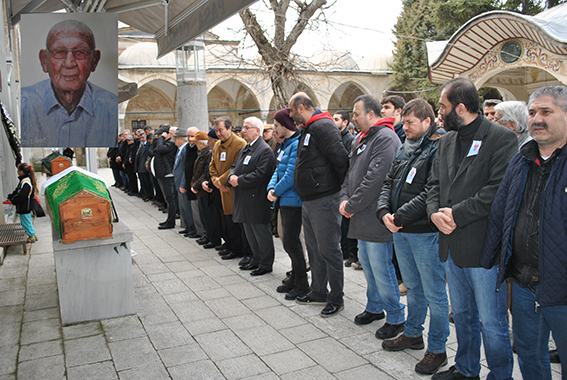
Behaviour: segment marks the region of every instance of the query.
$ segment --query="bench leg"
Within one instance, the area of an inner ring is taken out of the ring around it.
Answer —
[[[24,251],[23,255],[26,255],[27,253],[27,243],[24,243],[23,246],[23,253]]]

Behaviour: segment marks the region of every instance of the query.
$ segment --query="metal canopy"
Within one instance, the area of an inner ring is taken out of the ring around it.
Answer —
[[[7,0],[12,24],[19,22],[22,13],[33,13],[52,12],[57,10],[66,9],[71,12],[117,12],[119,20],[137,29],[154,35],[158,43],[158,58],[170,52],[192,40],[207,30],[215,26],[229,17],[258,0]]]

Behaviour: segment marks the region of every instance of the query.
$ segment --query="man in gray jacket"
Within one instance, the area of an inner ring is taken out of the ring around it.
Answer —
[[[361,131],[353,145],[349,168],[341,192],[340,212],[344,216],[351,219],[348,238],[358,239],[359,257],[367,282],[367,304],[364,312],[355,317],[355,323],[361,325],[367,324],[385,317],[384,310],[388,313],[386,323],[375,333],[378,339],[388,339],[397,336],[404,328],[404,305],[400,303],[400,296],[394,267],[392,262],[393,252],[392,233],[375,217],[376,205],[381,189],[397,150],[401,143],[393,128],[393,118],[381,119],[380,103],[377,98],[371,95],[362,95],[354,101],[353,120]]]

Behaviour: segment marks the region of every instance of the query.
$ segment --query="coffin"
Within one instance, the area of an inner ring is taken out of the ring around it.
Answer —
[[[51,175],[55,175],[72,166],[72,161],[67,157],[62,155],[57,152],[54,152],[42,159],[41,163],[42,165],[42,172]]]
[[[48,209],[57,232],[63,243],[70,243],[82,240],[102,238],[112,238],[113,230],[111,208],[111,200],[104,180],[97,178],[90,173],[76,167],[72,167],[54,177],[44,184],[42,191],[44,192]]]

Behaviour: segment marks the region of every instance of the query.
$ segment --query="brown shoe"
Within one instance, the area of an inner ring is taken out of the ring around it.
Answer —
[[[441,367],[447,364],[447,357],[446,352],[441,353],[437,354],[426,351],[424,358],[420,362],[416,364],[415,369],[416,372],[422,374],[433,374],[437,372]]]
[[[424,347],[423,337],[421,336],[416,338],[412,338],[403,334],[398,337],[394,339],[386,340],[383,341],[382,344],[383,349],[387,351],[399,351],[403,350],[407,348],[417,350],[423,349]]]

